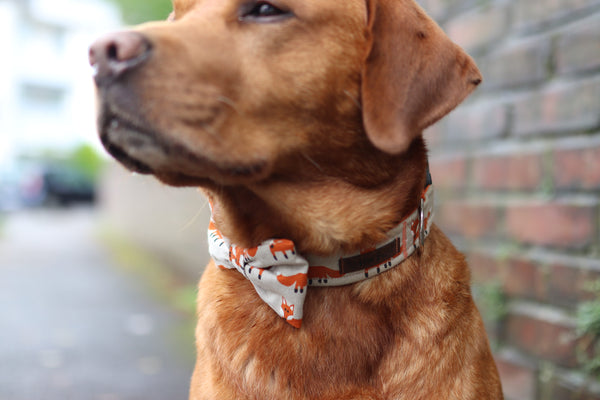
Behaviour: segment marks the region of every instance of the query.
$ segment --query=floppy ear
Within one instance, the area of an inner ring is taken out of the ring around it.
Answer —
[[[482,80],[480,72],[471,57],[449,39],[439,26],[412,0],[367,0],[368,12],[369,51],[362,74],[362,99],[364,127],[372,143],[379,149],[392,154],[397,154],[406,150],[410,144],[425,128],[434,123],[455,108]]]

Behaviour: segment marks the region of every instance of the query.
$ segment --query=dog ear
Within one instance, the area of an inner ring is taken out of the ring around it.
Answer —
[[[482,80],[480,72],[472,59],[458,46],[451,41],[437,24],[412,0],[367,0],[369,45],[368,54],[362,74],[362,102],[364,127],[372,143],[379,149],[392,154],[397,154],[406,150],[410,144],[424,129],[437,121],[452,110],[469,95]]]

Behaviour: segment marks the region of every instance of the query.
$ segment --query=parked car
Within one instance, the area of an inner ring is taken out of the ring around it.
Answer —
[[[43,184],[45,192],[45,203],[56,203],[62,205],[69,205],[73,203],[93,203],[96,198],[96,192],[94,183],[88,178],[76,170],[62,167],[54,167],[50,168],[46,168],[43,174]]]
[[[66,206],[76,203],[93,203],[96,198],[96,189],[93,181],[75,169],[57,165],[51,165],[34,168],[30,168],[28,172],[24,173],[21,182],[21,187],[20,191],[24,204],[29,206],[50,205],[57,205]]]

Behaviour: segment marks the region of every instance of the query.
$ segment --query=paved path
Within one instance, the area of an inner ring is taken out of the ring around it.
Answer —
[[[111,265],[111,258],[94,239],[95,218],[89,209],[67,211],[38,211],[11,215],[0,234],[0,400],[171,400],[186,399],[192,366],[189,353],[193,351],[193,343],[183,343],[176,330],[181,326],[182,318],[152,297],[135,278]]]

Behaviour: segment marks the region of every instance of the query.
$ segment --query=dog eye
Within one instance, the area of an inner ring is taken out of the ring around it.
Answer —
[[[257,20],[274,20],[278,17],[286,17],[291,15],[290,11],[286,11],[279,8],[268,2],[262,1],[247,5],[246,9],[241,14],[240,20],[244,20],[248,19]]]
[[[249,15],[255,17],[266,17],[283,14],[283,11],[277,8],[271,4],[265,2],[261,2],[256,4],[253,9],[249,13]]]

